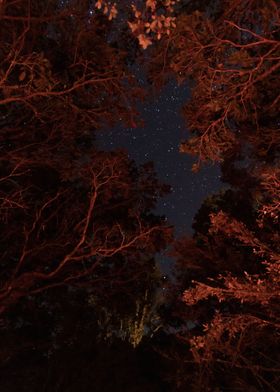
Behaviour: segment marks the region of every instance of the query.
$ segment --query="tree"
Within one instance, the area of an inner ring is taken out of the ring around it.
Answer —
[[[145,274],[144,265],[154,252],[165,246],[164,232],[168,233],[163,221],[149,214],[149,210],[154,204],[154,198],[157,193],[162,194],[164,189],[152,182],[154,177],[148,179],[146,168],[138,173],[122,153],[95,153],[85,159],[78,155],[75,160],[65,153],[61,156],[55,155],[56,161],[47,161],[43,164],[30,159],[16,164],[2,180],[4,191],[2,208],[4,215],[2,222],[2,261],[3,269],[1,297],[2,310],[22,296],[38,292],[49,287],[71,283],[81,279],[100,281],[101,285],[111,280],[111,286],[120,285],[127,280],[138,280],[138,274]],[[40,160],[45,152],[43,144],[42,151],[38,150]]]
[[[154,60],[150,68],[151,76],[157,80],[173,73],[179,82],[192,80],[191,99],[185,106],[183,110],[187,126],[192,134],[190,139],[182,142],[181,150],[198,156],[198,165],[205,160],[222,162],[231,157],[241,160],[246,158],[269,160],[274,159],[279,147],[279,121],[278,117],[279,105],[279,47],[279,9],[275,1],[264,2],[258,1],[250,1],[222,2],[218,1],[216,5],[211,3],[206,12],[196,10],[189,14],[182,12],[176,19],[176,28],[168,38],[161,41],[159,48],[155,48]]]
[[[206,7],[177,15],[175,28],[168,39],[164,39],[154,49],[155,55],[149,70],[151,78],[156,83],[164,81],[173,73],[179,82],[189,81],[191,89],[191,99],[183,108],[186,124],[192,134],[188,141],[182,141],[181,152],[192,153],[199,160],[192,170],[197,171],[204,161],[220,162],[224,180],[232,186],[223,194],[211,197],[203,205],[194,222],[195,234],[193,238],[185,238],[176,242],[173,254],[178,260],[178,278],[181,285],[176,292],[184,291],[182,299],[188,307],[174,305],[175,311],[186,322],[191,319],[196,326],[189,331],[179,330],[178,336],[190,349],[197,367],[193,390],[204,390],[216,388],[228,388],[277,390],[279,379],[278,355],[276,349],[279,345],[279,307],[278,303],[279,279],[279,89],[275,88],[279,83],[279,8],[275,2],[248,1],[224,2],[217,1]]]
[[[199,383],[193,385],[193,390],[203,390],[215,386],[221,388],[262,388],[276,392],[280,370],[278,366],[279,326],[279,263],[280,259],[279,236],[279,176],[278,169],[264,167],[261,175],[258,169],[255,179],[250,176],[244,177],[247,181],[239,183],[240,188],[230,189],[207,199],[203,204],[194,221],[195,234],[193,238],[183,238],[175,242],[173,255],[177,260],[179,286],[176,293],[183,292],[182,300],[188,307],[184,308],[182,304],[174,305],[174,313],[183,321],[192,320],[195,328],[189,331],[181,329],[177,334],[179,339],[189,346],[197,367],[194,371],[198,374]],[[233,172],[233,183],[237,173]],[[252,185],[246,188],[246,183]]]
[[[13,130],[18,126],[30,127],[30,123],[55,123],[57,128],[64,126],[70,116],[74,119],[73,124],[83,129],[84,134],[90,129],[97,128],[106,123],[111,125],[120,119],[129,124],[134,120],[136,114],[134,106],[135,98],[141,95],[134,78],[125,65],[125,51],[116,50],[108,41],[111,28],[110,22],[102,15],[89,13],[88,1],[73,2],[63,5],[54,1],[49,1],[47,7],[45,2],[30,2],[23,0],[17,3],[6,1],[1,3],[1,31],[2,41],[1,64],[2,73],[1,82],[1,106],[4,130],[9,126],[12,117]],[[70,136],[71,123],[67,129]]]
[[[167,187],[159,183],[151,165],[137,168],[122,151],[109,153],[98,151],[94,145],[94,131],[106,124],[112,124],[121,120],[130,123],[135,117],[134,102],[141,92],[125,66],[125,54],[117,50],[108,42],[109,22],[104,16],[88,14],[87,2],[79,2],[61,6],[55,2],[28,2],[24,0],[16,3],[7,1],[1,3],[2,64],[1,97],[0,103],[2,114],[1,146],[2,152],[0,163],[1,177],[1,272],[1,311],[3,312],[20,299],[53,287],[76,284],[94,286],[96,290],[111,295],[125,285],[135,288],[135,282],[154,268],[153,255],[164,247],[170,236],[170,231],[163,219],[152,214],[157,198],[169,191]],[[112,288],[108,291],[103,288],[108,285]]]
[[[10,383],[1,385],[4,390],[41,388],[47,367],[45,388],[51,390],[59,388],[76,388],[63,379],[71,373],[74,366],[81,367],[80,377],[87,373],[88,381],[83,384],[86,389],[99,373],[99,384],[105,383],[100,371],[112,354],[113,369],[117,356],[120,362],[118,371],[124,373],[119,382],[134,383],[134,376],[125,373],[127,362],[132,359],[131,369],[140,381],[141,375],[137,368],[137,354],[128,343],[134,336],[126,335],[126,342],[115,344],[125,353],[118,356],[104,338],[108,333],[116,333],[122,320],[138,321],[137,307],[150,300],[157,287],[155,255],[171,241],[172,229],[163,218],[153,214],[158,198],[169,192],[169,188],[157,179],[152,162],[137,167],[124,151],[107,152],[98,150],[95,141],[96,132],[104,126],[109,127],[120,122],[130,126],[138,121],[135,103],[143,98],[143,93],[127,66],[129,54],[111,39],[112,23],[101,11],[91,13],[88,2],[24,1],[14,2],[9,0],[1,2],[1,45],[0,120],[1,124],[0,193],[1,267],[0,278],[1,344],[3,349],[0,357],[1,369]],[[105,313],[113,316],[108,325],[100,325]],[[96,355],[93,361],[88,360],[92,350]]]

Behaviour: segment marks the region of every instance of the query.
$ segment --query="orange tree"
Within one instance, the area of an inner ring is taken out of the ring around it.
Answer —
[[[170,231],[163,219],[152,214],[157,198],[166,193],[168,189],[158,182],[151,164],[137,168],[122,151],[109,153],[98,151],[94,144],[94,132],[106,124],[111,125],[120,120],[128,124],[134,123],[136,115],[135,100],[142,97],[142,93],[125,64],[126,53],[115,49],[109,39],[111,22],[101,13],[89,13],[88,2],[71,2],[66,5],[55,1],[44,2],[22,0],[18,2],[6,0],[1,3],[1,75],[0,88],[1,156],[0,160],[1,252],[1,281],[0,296],[2,313],[21,298],[55,287],[68,285],[93,286],[105,296],[125,286],[135,288],[141,277],[148,278],[148,270],[154,269],[153,255],[164,247],[170,236]]]
[[[181,152],[193,154],[199,159],[192,169],[197,172],[204,161],[220,163],[224,181],[230,184],[232,189],[205,202],[194,223],[195,232],[194,239],[180,239],[175,245],[173,254],[178,262],[183,302],[189,306],[180,309],[182,317],[193,320],[196,326],[191,332],[178,333],[179,338],[188,344],[197,367],[195,371],[198,376],[193,383],[193,390],[206,390],[210,388],[259,388],[275,391],[279,380],[279,360],[276,348],[279,344],[279,206],[279,71],[280,67],[279,8],[275,1],[264,2],[260,1],[219,1],[197,9],[194,1],[192,12],[183,12],[177,16],[175,30],[155,47],[153,60],[148,68],[152,79],[156,83],[162,83],[173,74],[179,82],[190,81],[191,97],[183,108],[186,124],[191,134],[189,139],[181,143]]]
[[[256,208],[256,201],[238,189],[226,191],[205,201],[198,213],[194,222],[195,234],[193,238],[182,238],[175,243],[173,254],[177,261],[178,293],[183,291],[182,302],[176,306],[175,314],[182,320],[192,320],[195,328],[190,331],[178,330],[177,337],[188,345],[193,356],[193,360],[197,367],[193,369],[199,376],[193,386],[194,390],[203,390],[211,386],[230,388],[260,387],[276,391],[280,370],[278,366],[279,326],[279,234],[277,217],[262,212],[274,207],[273,202]],[[184,360],[192,361],[188,357]]]
[[[211,3],[205,12],[197,11],[185,13],[183,9],[176,19],[176,27],[168,38],[162,40],[159,44],[159,49],[155,47],[155,55],[150,68],[150,73],[157,79],[174,74],[180,83],[186,80],[191,81],[191,99],[185,106],[183,111],[191,137],[181,145],[181,151],[198,155],[198,166],[203,161],[208,160],[221,162],[227,157],[240,154],[257,158],[271,159],[275,155],[279,142],[279,70],[280,66],[279,55],[280,50],[279,35],[279,8],[274,1],[263,2],[251,1],[219,2]]]

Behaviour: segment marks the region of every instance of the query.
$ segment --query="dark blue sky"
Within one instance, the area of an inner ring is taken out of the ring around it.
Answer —
[[[159,201],[156,212],[166,216],[171,224],[175,225],[177,236],[189,232],[190,234],[192,219],[206,196],[219,190],[222,186],[219,175],[219,169],[215,166],[204,167],[199,173],[192,173],[191,168],[195,160],[188,155],[179,153],[179,144],[181,140],[187,138],[188,133],[180,112],[181,107],[187,100],[189,96],[189,91],[186,85],[178,86],[174,80],[168,84],[159,95],[152,97],[140,106],[140,113],[145,123],[144,128],[125,128],[119,125],[113,129],[100,132],[97,139],[100,147],[106,150],[118,148],[123,148],[127,150],[130,157],[139,164],[149,161],[153,161],[159,178],[166,183],[172,186],[172,194]]]

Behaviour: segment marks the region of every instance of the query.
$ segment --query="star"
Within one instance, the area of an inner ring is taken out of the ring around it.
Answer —
[[[219,191],[222,186],[218,167],[214,165],[204,168],[198,173],[192,173],[191,168],[195,160],[189,155],[179,153],[180,140],[187,138],[188,132],[184,120],[181,115],[181,108],[189,98],[189,91],[186,85],[177,86],[176,82],[172,80],[162,91],[160,95],[154,97],[139,108],[140,114],[145,123],[144,128],[125,128],[121,123],[112,130],[100,132],[97,136],[97,140],[101,148],[111,150],[117,148],[127,149],[130,158],[135,160],[138,165],[151,160],[155,163],[155,169],[160,180],[170,185],[172,190],[169,195],[159,200],[155,212],[160,215],[165,215],[170,223],[175,226],[175,231],[178,236],[191,231],[192,221],[202,202],[210,194]]]

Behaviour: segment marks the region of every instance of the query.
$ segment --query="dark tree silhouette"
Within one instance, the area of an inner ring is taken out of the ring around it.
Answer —
[[[0,164],[1,184],[1,312],[22,298],[56,286],[74,284],[96,286],[96,291],[108,286],[113,290],[126,284],[131,285],[154,268],[154,262],[149,263],[156,251],[163,249],[170,236],[170,230],[162,219],[150,214],[158,198],[169,190],[157,181],[152,166],[136,167],[123,152],[108,153],[97,151],[94,145],[94,132],[105,124],[109,125],[121,120],[128,123],[135,122],[135,98],[141,98],[141,92],[125,64],[125,53],[115,49],[108,42],[110,23],[102,14],[90,14],[87,2],[79,2],[61,6],[55,2],[33,2],[23,0],[18,2],[6,1],[1,3],[1,33],[3,38],[1,49],[1,159]]]
[[[3,384],[4,390],[18,389],[23,383],[23,363],[30,365],[24,390],[38,390],[43,369],[48,366],[44,390],[77,390],[78,386],[71,374],[77,366],[84,391],[96,380],[95,390],[118,388],[178,391],[266,390],[277,391],[279,382],[279,220],[280,193],[279,150],[279,71],[280,67],[279,8],[276,1],[246,0],[201,2],[197,1],[164,1],[148,0],[128,7],[127,2],[89,1],[2,0],[0,4],[0,146],[1,150],[0,165],[0,289],[1,343],[0,370],[14,380],[14,386]],[[192,169],[197,172],[204,161],[218,162],[228,189],[206,199],[193,221],[194,235],[176,240],[170,255],[176,259],[176,285],[166,284],[168,292],[160,308],[157,295],[160,280],[156,270],[155,256],[171,243],[172,230],[164,218],[153,214],[157,200],[168,192],[168,187],[158,182],[152,163],[137,167],[124,151],[103,152],[96,149],[95,136],[99,129],[119,123],[135,127],[139,122],[136,104],[145,95],[130,67],[141,50],[150,47],[142,59],[148,70],[151,83],[156,86],[175,76],[178,82],[189,81],[192,95],[182,110],[192,137],[181,143],[181,152],[193,154],[199,159]],[[143,347],[155,361],[160,358],[161,368],[156,376],[137,370]],[[112,359],[111,370],[116,368],[115,358],[121,362],[116,373],[123,375],[115,382],[105,375],[107,358]],[[125,337],[136,349],[119,340]],[[148,323],[153,337],[148,343]],[[39,362],[35,375],[29,370]],[[112,346],[100,341],[107,337]],[[130,363],[131,374],[124,371]],[[166,380],[159,386],[158,378]]]
[[[182,110],[191,134],[190,139],[181,143],[181,152],[193,154],[199,159],[192,169],[197,172],[204,161],[220,162],[224,180],[232,187],[223,193],[207,199],[194,220],[195,234],[193,238],[183,238],[175,243],[173,255],[177,260],[179,280],[184,291],[183,300],[188,306],[177,305],[176,313],[183,319],[193,321],[196,327],[188,332],[178,329],[179,338],[190,346],[194,362],[198,364],[192,390],[235,389],[242,390],[248,388],[276,391],[279,380],[279,358],[277,354],[279,329],[279,174],[279,71],[280,67],[279,20],[279,7],[275,1],[219,1],[211,2],[209,7],[198,2],[189,2],[176,17],[176,27],[169,37],[162,40],[154,50],[153,60],[148,67],[151,79],[156,83],[162,83],[173,74],[179,82],[190,81],[191,97]]]
[[[7,382],[2,384],[2,390],[34,390],[42,388],[46,390],[77,389],[109,390],[112,385],[121,391],[121,385],[128,384],[128,389],[138,379],[135,391],[141,385],[148,391],[150,380],[141,382],[141,372],[137,370],[138,353],[131,351],[145,334],[144,323],[149,323],[151,306],[147,305],[158,284],[155,255],[166,247],[171,239],[172,231],[163,217],[152,214],[158,199],[169,191],[169,187],[158,182],[152,163],[137,167],[124,151],[103,152],[96,149],[95,136],[99,129],[120,122],[130,126],[138,122],[135,102],[143,97],[143,93],[127,66],[129,54],[117,47],[111,38],[112,24],[102,12],[90,13],[88,2],[24,1],[1,1],[1,55],[0,110],[1,134],[0,182],[1,234],[0,246],[1,258],[0,282],[1,340],[0,372]],[[118,342],[114,350],[104,338],[111,333],[117,340],[124,337],[128,342]],[[115,380],[107,378],[108,367],[119,375],[119,386]],[[82,370],[77,379],[70,379],[70,374],[77,365]],[[127,364],[131,360],[131,375],[126,373]],[[87,373],[87,381],[80,382]],[[107,363],[112,354],[112,365]],[[121,364],[115,369],[116,361]]]

